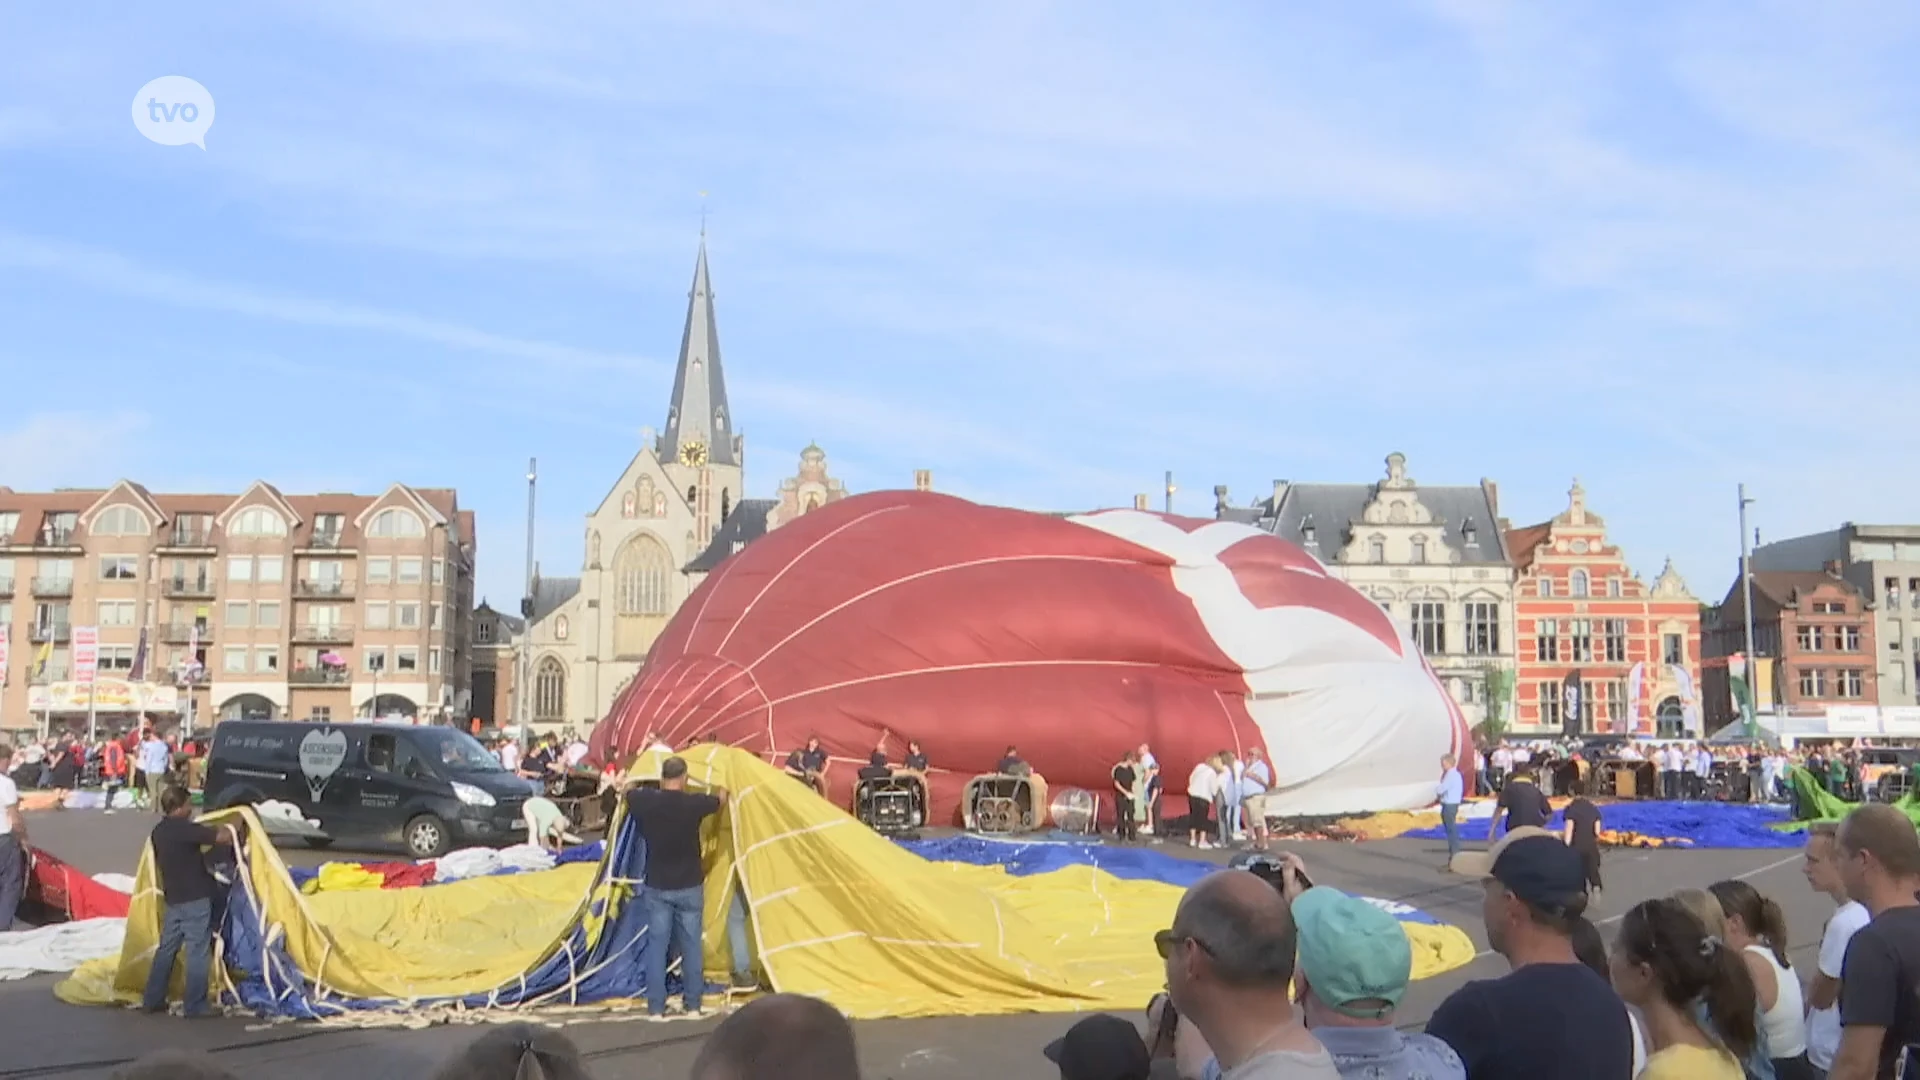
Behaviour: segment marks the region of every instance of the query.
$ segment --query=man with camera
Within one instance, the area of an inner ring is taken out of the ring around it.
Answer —
[[[1277,982],[1220,992],[1209,992],[1209,982],[1225,983],[1222,973],[1175,963],[1177,952],[1167,947],[1171,1004],[1150,1018],[1161,1031],[1171,1031],[1180,1075],[1193,1080],[1299,1077],[1466,1079],[1460,1058],[1438,1038],[1398,1031],[1394,1012],[1412,977],[1412,951],[1404,931],[1390,914],[1366,901],[1310,882],[1301,861],[1291,853],[1277,856],[1254,855],[1235,860],[1239,868],[1211,876],[1190,890],[1171,929],[1159,936],[1177,946],[1181,933],[1204,920],[1188,920],[1191,905],[1222,905],[1239,924],[1288,928],[1287,971]],[[1264,1028],[1272,1046],[1247,1045]],[[1251,962],[1256,952],[1241,952]]]

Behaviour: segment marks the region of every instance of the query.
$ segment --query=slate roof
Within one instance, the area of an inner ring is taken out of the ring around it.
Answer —
[[[743,499],[732,511],[716,533],[712,543],[683,568],[684,572],[711,572],[735,552],[734,544],[747,545],[765,535],[768,516],[778,505],[778,501],[770,499]]]
[[[577,577],[548,578],[539,576],[537,569],[534,584],[532,621],[537,622],[545,618],[578,594],[581,587],[581,579]]]
[[[1323,484],[1297,483],[1285,487],[1276,510],[1270,499],[1252,509],[1256,523],[1270,533],[1302,546],[1326,564],[1337,563],[1355,528],[1365,528],[1361,515],[1377,493],[1378,484]],[[1448,545],[1460,552],[1462,565],[1495,565],[1508,563],[1509,556],[1494,507],[1485,489],[1479,486],[1419,486],[1410,489],[1431,513],[1437,526],[1443,528]],[[1471,523],[1474,543],[1466,543],[1465,529]],[[1234,520],[1244,520],[1235,510],[1228,509]]]
[[[736,450],[734,420],[728,404],[712,291],[710,286],[705,236],[702,232],[685,326],[677,362],[672,400],[665,428],[656,440],[656,458],[662,462],[674,461],[682,438],[697,439],[706,445],[708,462],[717,466],[740,466]]]

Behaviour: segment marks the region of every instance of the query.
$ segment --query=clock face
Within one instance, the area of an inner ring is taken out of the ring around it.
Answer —
[[[703,465],[707,458],[706,446],[698,441],[694,441],[683,445],[680,451],[680,460],[684,465],[695,467]]]

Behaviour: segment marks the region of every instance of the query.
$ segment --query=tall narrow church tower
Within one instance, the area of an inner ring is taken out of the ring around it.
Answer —
[[[745,440],[735,432],[727,396],[703,229],[696,264],[666,426],[655,444],[656,456],[695,516],[693,551],[705,546],[742,496]]]

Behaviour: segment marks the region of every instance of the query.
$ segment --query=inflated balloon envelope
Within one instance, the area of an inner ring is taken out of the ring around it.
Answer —
[[[1152,935],[1168,925],[1182,890],[1159,882],[1123,880],[1086,865],[1019,878],[999,867],[929,862],[883,838],[754,755],[714,744],[686,750],[691,787],[727,786],[730,805],[702,831],[708,866],[704,964],[711,975],[728,971],[725,917],[733,880],[745,886],[756,954],[775,989],[821,997],[856,1018],[1137,1009],[1165,980]],[[621,1001],[638,997],[645,914],[634,900],[643,853],[636,829],[621,811],[604,862],[418,888],[302,895],[271,845],[250,841],[225,928],[228,987],[243,1004],[264,1015],[312,1018],[351,1011],[439,1004],[500,1008]],[[82,968],[55,991],[75,1003],[136,1002],[158,937],[161,912],[150,854],[143,858],[122,957]],[[1454,927],[1406,923],[1420,978],[1466,963],[1474,946]],[[663,754],[649,753],[634,764],[635,778],[656,779]],[[239,809],[208,816],[208,821],[251,814]]]

